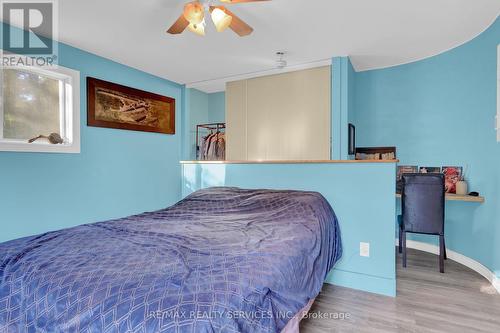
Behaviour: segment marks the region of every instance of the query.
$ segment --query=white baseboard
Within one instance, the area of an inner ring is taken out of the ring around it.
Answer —
[[[497,290],[498,293],[500,293],[500,280],[499,278],[495,276],[494,279],[494,281],[492,283],[493,287]]]
[[[473,270],[481,275],[487,279],[497,291],[500,295],[500,279],[492,272],[486,267],[480,263],[472,259],[457,252],[451,250],[447,248],[446,250],[447,258],[457,262]],[[411,240],[406,241],[407,248],[410,248],[434,254],[439,255],[439,250],[438,246],[427,243]],[[400,240],[396,239],[396,246],[399,246],[399,241]]]

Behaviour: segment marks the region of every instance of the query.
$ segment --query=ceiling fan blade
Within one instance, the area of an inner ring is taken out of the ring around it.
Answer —
[[[230,28],[241,37],[246,36],[252,33],[253,32],[253,28],[246,23],[229,10],[223,6],[211,6],[210,8],[210,12],[211,12],[216,8],[223,10],[226,14],[231,16],[232,18],[231,24],[229,25],[229,29]]]
[[[240,3],[253,2],[257,2],[270,1],[272,0],[220,0],[221,2],[228,3]]]
[[[189,25],[189,21],[185,18],[183,14],[181,14],[181,15],[176,21],[167,31],[167,33],[174,34],[179,34],[183,32],[188,26]]]

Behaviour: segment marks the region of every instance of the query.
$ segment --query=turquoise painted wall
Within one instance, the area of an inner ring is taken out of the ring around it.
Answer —
[[[185,124],[184,129],[185,131],[184,140],[188,143],[183,145],[185,150],[182,155],[184,160],[196,160],[196,125],[201,124],[221,122],[225,122],[225,93],[223,92],[208,94],[193,88],[190,89],[186,89],[186,109],[184,114]],[[204,132],[201,134],[205,134],[208,132]]]
[[[356,73],[354,69],[350,60],[349,59],[348,66],[348,81],[347,86],[348,84],[348,108],[347,125],[350,123],[354,123],[355,121],[355,87]],[[347,139],[347,152],[348,150],[348,129],[347,131],[345,139],[346,141]],[[353,158],[352,155],[351,158]]]
[[[297,189],[318,191],[330,202],[338,218],[341,230],[343,246],[343,256],[326,281],[339,285],[387,295],[394,296],[396,289],[394,248],[395,240],[395,200],[394,196],[395,180],[395,163],[321,163],[314,164],[184,164],[182,174],[183,184],[182,189],[183,197],[198,189],[213,186],[234,186],[249,188]],[[370,242],[370,257],[366,258],[359,255],[360,242]]]
[[[191,123],[194,127],[198,124],[205,123],[209,122],[208,101],[208,95],[205,93],[195,89],[188,89],[188,97],[186,97],[190,99],[190,107]],[[195,132],[195,128],[191,131]]]
[[[0,152],[0,242],[7,240],[86,223],[120,217],[166,207],[180,199],[181,191],[179,176],[181,171],[179,164],[181,145],[181,128],[182,86],[177,84],[60,43],[59,48],[59,64],[80,71],[81,79],[81,154],[22,153]],[[86,76],[98,78],[176,98],[176,135],[169,135],[99,128],[86,126]]]
[[[489,29],[471,41],[450,51],[415,63],[384,69],[355,73],[355,109],[354,120],[357,127],[358,146],[397,146],[400,164],[427,166],[458,165],[469,167],[467,176],[470,189],[480,192],[487,199],[484,204],[447,202],[445,231],[447,247],[480,262],[500,276],[500,146],[496,141],[494,118],[497,107],[497,46],[500,42],[500,18]],[[420,241],[435,242],[432,237],[417,237]]]
[[[225,122],[225,92],[214,93],[208,94],[208,107],[209,121],[212,123],[221,122]]]
[[[349,158],[348,153],[348,123],[353,121],[354,107],[354,91],[355,73],[352,65],[348,57],[334,57],[332,60],[332,82],[331,105],[332,109],[331,118],[331,158],[335,160],[346,160]]]
[[[186,114],[185,114],[187,125],[185,129],[185,138],[188,142],[187,148],[187,153],[183,155],[183,159],[192,160],[196,160],[196,126],[199,124],[204,124],[209,123],[208,102],[208,94],[205,93],[196,89],[186,89]]]

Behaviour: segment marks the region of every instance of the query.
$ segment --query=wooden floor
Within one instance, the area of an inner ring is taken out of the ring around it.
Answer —
[[[408,249],[408,267],[403,270],[399,256],[397,262],[397,297],[393,298],[325,284],[321,293],[312,307],[310,317],[303,320],[300,329],[300,333],[331,332],[496,332],[500,332],[500,297],[491,286],[488,281],[477,273],[451,260],[445,261],[445,274],[439,274],[437,256],[424,252]]]

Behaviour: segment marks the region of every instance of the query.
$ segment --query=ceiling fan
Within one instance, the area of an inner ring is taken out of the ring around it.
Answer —
[[[205,12],[209,12],[212,20],[218,32],[222,32],[229,27],[231,29],[241,37],[251,34],[254,29],[225,7],[221,5],[213,5],[217,1],[211,0],[195,0],[187,3],[184,7],[183,13],[171,27],[166,31],[171,34],[180,34],[187,28],[198,35],[205,36]],[[219,0],[220,2],[230,4],[252,2],[271,1],[269,0]]]

